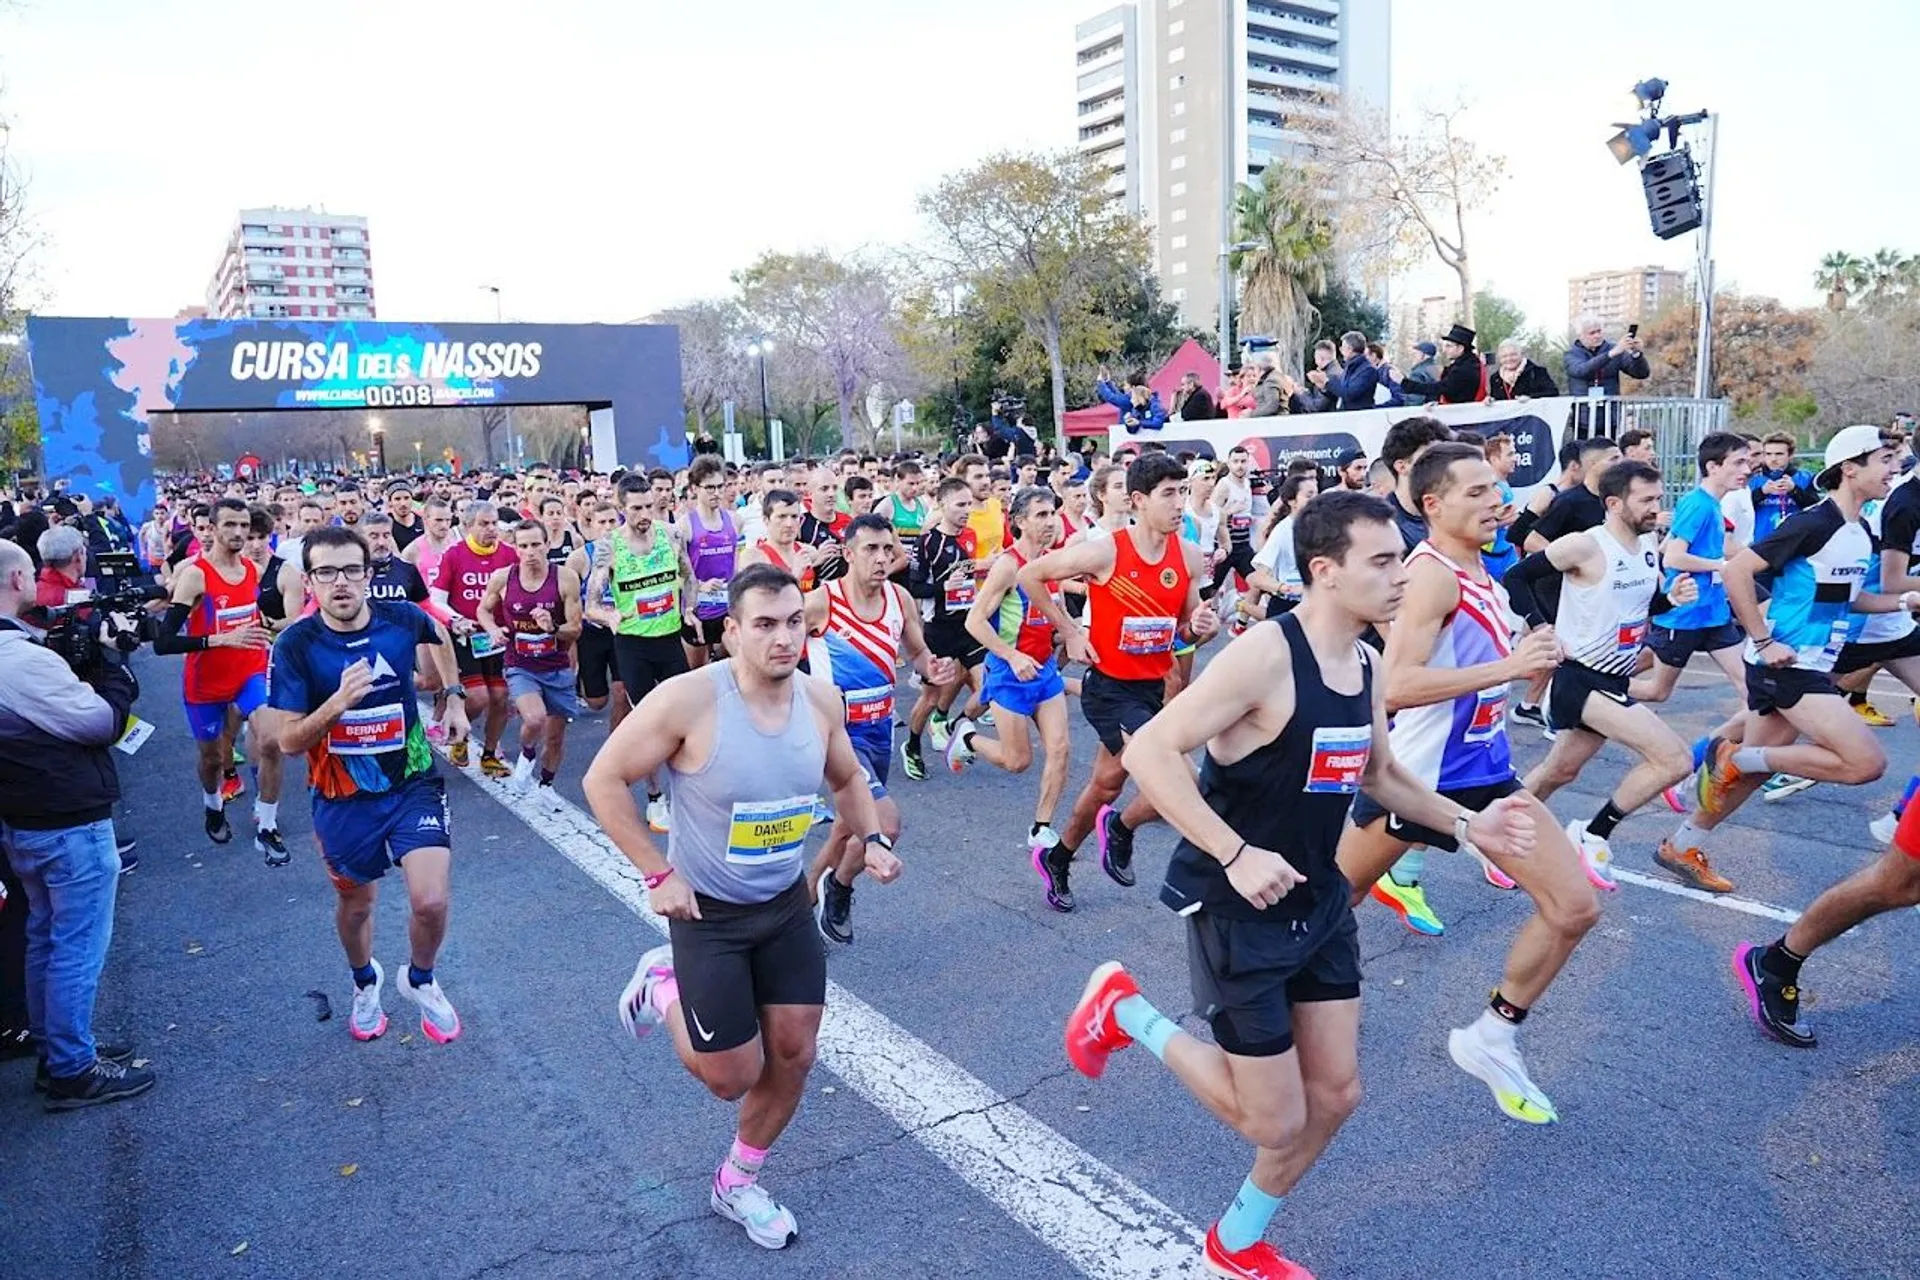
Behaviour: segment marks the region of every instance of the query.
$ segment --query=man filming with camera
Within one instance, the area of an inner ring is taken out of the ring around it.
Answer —
[[[93,1008],[110,941],[120,868],[109,811],[120,792],[111,747],[121,736],[138,689],[118,645],[102,644],[80,674],[40,642],[40,633],[19,619],[36,593],[32,561],[17,544],[0,542],[0,843],[28,901],[26,987],[29,1027],[42,1059],[41,1081],[48,1110],[69,1110],[136,1096],[154,1086],[152,1072],[130,1065],[131,1050],[97,1045],[92,1034]]]

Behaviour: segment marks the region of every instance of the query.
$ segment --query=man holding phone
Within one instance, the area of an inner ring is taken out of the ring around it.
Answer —
[[[1576,322],[1577,338],[1565,354],[1564,361],[1569,396],[1588,396],[1598,387],[1598,394],[1608,397],[1620,397],[1622,375],[1644,380],[1650,376],[1650,368],[1641,346],[1637,324],[1630,325],[1622,340],[1609,346],[1604,338],[1604,322],[1597,316],[1587,313]]]

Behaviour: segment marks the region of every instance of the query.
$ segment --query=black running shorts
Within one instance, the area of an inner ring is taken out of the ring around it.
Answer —
[[[760,1032],[759,1009],[769,1005],[824,1006],[827,976],[824,944],[812,914],[803,877],[766,902],[739,905],[696,894],[701,920],[668,920],[681,1010],[695,1052],[720,1053],[750,1043]]]
[[[1735,624],[1728,622],[1715,627],[1686,629],[1673,629],[1654,624],[1649,629],[1648,646],[1661,664],[1675,668],[1684,668],[1695,653],[1714,653],[1743,643],[1743,635]]]
[[[1748,709],[1763,716],[1795,707],[1803,697],[1811,695],[1838,695],[1839,691],[1827,673],[1794,667],[1771,668],[1749,662],[1746,667]]]
[[[1594,732],[1585,722],[1584,713],[1591,696],[1609,698],[1623,707],[1634,705],[1634,700],[1627,694],[1630,676],[1596,672],[1576,662],[1564,661],[1553,672],[1544,708],[1549,725],[1556,731],[1583,729]]]
[[[1094,729],[1102,746],[1112,755],[1119,756],[1124,748],[1124,738],[1137,733],[1164,706],[1165,680],[1121,680],[1106,675],[1097,669],[1090,669],[1082,683],[1081,706],[1086,719]]]
[[[1343,896],[1325,922],[1296,929],[1297,921],[1255,921],[1223,917],[1202,909],[1189,917],[1189,964],[1195,1011],[1209,1021],[1215,1040],[1224,1052],[1243,1057],[1274,1057],[1288,1052],[1293,1044],[1291,1009],[1294,1004],[1357,999],[1360,993],[1361,965],[1356,918]]]
[[[616,634],[613,641],[617,672],[631,704],[637,706],[643,697],[661,682],[689,670],[689,663],[678,635],[656,636],[630,636]]]
[[[1849,643],[1842,648],[1835,661],[1834,674],[1842,675],[1894,661],[1920,656],[1920,627],[1916,627],[1904,637],[1894,640],[1863,643]]]
[[[936,619],[925,624],[923,633],[928,651],[935,657],[955,659],[966,670],[984,665],[985,648],[965,627],[962,615],[949,615],[944,619]]]
[[[1402,819],[1397,815],[1388,813],[1363,791],[1355,797],[1351,810],[1351,820],[1356,827],[1365,827],[1385,816],[1387,834],[1395,840],[1445,851],[1458,851],[1458,845],[1450,830],[1443,833]],[[1443,790],[1439,794],[1471,811],[1482,811],[1496,800],[1524,790],[1518,778],[1511,778],[1483,786]]]
[[[596,625],[584,625],[576,645],[576,657],[580,690],[583,696],[597,701],[610,695],[612,683],[619,679],[614,653],[613,635],[609,629]]]

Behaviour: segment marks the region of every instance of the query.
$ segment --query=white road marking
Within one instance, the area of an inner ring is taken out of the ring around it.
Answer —
[[[1204,1231],[1107,1164],[1095,1158],[835,983],[830,982],[817,1059],[918,1141],[969,1185],[1086,1276],[1104,1280],[1161,1280],[1203,1276]],[[563,798],[520,795],[474,771],[454,770],[521,819],[529,828],[657,931],[667,933],[666,921],[651,911],[640,875],[587,814]],[[616,992],[609,987],[607,1004],[610,1018]]]
[[[1625,869],[1615,865],[1609,869],[1614,879],[1621,882],[1657,890],[1688,899],[1759,917],[1790,924],[1798,920],[1800,912],[1731,895],[1715,895],[1692,887]]]

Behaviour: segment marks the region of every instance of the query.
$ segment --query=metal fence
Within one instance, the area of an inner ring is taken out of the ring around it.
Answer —
[[[1704,400],[1689,398],[1606,397],[1585,399],[1573,407],[1566,438],[1583,438],[1597,433],[1617,438],[1625,431],[1637,429],[1653,434],[1657,461],[1665,487],[1665,506],[1670,510],[1697,482],[1697,447],[1707,434],[1730,429],[1731,405],[1727,400]]]

